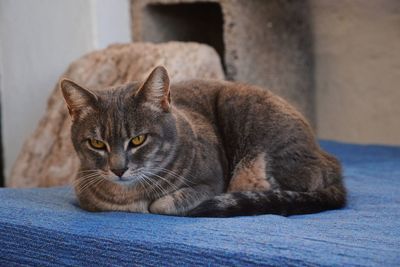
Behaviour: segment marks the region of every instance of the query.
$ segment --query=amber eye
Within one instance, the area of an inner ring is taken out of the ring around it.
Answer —
[[[105,147],[105,143],[99,140],[95,139],[89,139],[89,143],[93,148],[98,149],[104,149]]]
[[[131,139],[131,144],[134,146],[138,146],[142,144],[143,144],[146,139],[146,136],[148,135],[146,135],[142,134],[144,135],[139,135]]]

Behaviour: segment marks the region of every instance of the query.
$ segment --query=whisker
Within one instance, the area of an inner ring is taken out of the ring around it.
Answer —
[[[163,196],[168,194],[168,192],[159,184],[155,181],[154,180],[152,184],[156,187],[152,187],[156,190],[157,196],[157,198],[159,198]],[[144,173],[142,171],[142,173],[149,181],[150,182],[152,181],[150,177],[149,177]]]
[[[148,189],[149,189],[151,194],[156,194],[158,196],[159,193],[158,193],[156,189],[152,184],[149,178],[144,174],[140,174],[141,180],[142,178],[144,182],[148,185]]]
[[[163,177],[149,171],[144,171],[148,173],[149,173],[149,174],[157,177],[162,180],[166,182],[172,187],[173,187],[174,190],[179,190],[179,187],[178,187],[167,179]]]
[[[82,170],[77,172],[78,174],[82,173],[93,172],[98,172],[98,170],[96,169],[92,169],[90,170]]]
[[[142,189],[145,193],[148,198],[151,198],[150,193],[155,193],[154,192],[154,189],[153,189],[151,184],[143,174],[139,173],[140,178],[139,182],[142,188]],[[143,185],[142,182],[146,184],[148,186]],[[150,189],[150,192],[149,191]]]
[[[81,183],[85,183],[91,181],[89,180],[93,179],[99,175],[96,174],[90,174],[92,175],[87,175],[83,177],[80,177],[74,181],[74,186],[76,186]]]
[[[98,179],[96,183],[92,184],[92,187],[96,187],[100,185],[105,181],[104,177],[100,177],[100,179]]]
[[[170,170],[163,168],[154,168],[151,170],[155,170],[158,169],[165,173],[170,175],[176,178],[178,178],[181,183],[187,187],[191,188],[194,187],[189,184],[187,183],[192,183],[190,184],[194,185],[196,184],[192,182],[181,175],[178,174]],[[176,184],[175,187],[177,187]]]
[[[156,167],[153,169],[157,169],[167,171],[171,173],[173,173],[179,176],[182,175],[178,173],[169,169],[161,167]],[[190,178],[197,179],[196,177],[189,173],[185,174],[188,175]]]
[[[143,179],[139,174],[140,179],[138,181],[140,188],[141,186],[142,192],[143,190],[146,194],[147,197],[147,193],[143,184]]]
[[[80,193],[83,193],[85,191],[92,185],[99,180],[95,178],[94,178],[92,179],[91,179],[85,183],[80,184],[78,188],[77,187],[77,191]]]
[[[92,186],[96,184],[99,180],[101,181],[103,177],[102,173],[100,171],[96,171],[83,176],[78,178],[75,183],[76,190],[81,193],[82,193]]]

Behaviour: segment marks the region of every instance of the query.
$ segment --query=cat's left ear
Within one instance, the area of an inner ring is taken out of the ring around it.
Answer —
[[[135,98],[143,100],[154,107],[159,109],[165,112],[169,112],[171,103],[170,90],[170,82],[168,73],[166,69],[162,66],[157,66],[151,73],[140,89],[136,92]]]

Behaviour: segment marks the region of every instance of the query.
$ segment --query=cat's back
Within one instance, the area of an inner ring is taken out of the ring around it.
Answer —
[[[238,121],[245,122],[251,119],[260,120],[269,119],[277,117],[286,118],[302,121],[303,124],[308,124],[302,114],[286,101],[273,93],[267,89],[242,83],[219,80],[188,80],[173,84],[171,87],[171,92],[174,104],[179,108],[201,113],[205,115],[219,115],[223,116],[228,115]]]
[[[211,123],[222,137],[225,143],[226,147],[238,149],[244,146],[248,148],[255,144],[255,146],[267,147],[271,150],[279,149],[284,144],[290,143],[294,140],[316,150],[316,145],[313,131],[306,119],[293,106],[283,99],[265,88],[234,82],[211,80],[190,80],[175,84],[171,87],[171,91],[174,104],[179,108],[188,114],[189,117],[193,117],[193,114],[201,114]]]
[[[255,102],[263,102],[264,106],[268,105],[269,99],[272,95],[270,91],[261,89],[257,87],[235,82],[219,80],[207,80],[193,79],[179,82],[171,85],[171,93],[174,105],[178,108],[203,113],[211,112],[216,113],[220,110],[230,106],[237,107],[241,103],[245,103],[245,105],[251,105]]]
[[[216,80],[187,80],[172,84],[171,87],[171,95],[173,103],[177,108],[182,109],[189,111],[207,113],[211,112],[215,107],[214,105],[220,91],[224,88],[231,87],[233,83],[224,81]]]

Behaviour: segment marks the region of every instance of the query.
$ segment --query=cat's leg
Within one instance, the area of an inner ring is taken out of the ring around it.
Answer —
[[[162,197],[156,200],[150,205],[149,210],[152,213],[160,214],[177,215],[184,215],[188,211],[192,209],[198,205],[205,200],[215,195],[211,189],[209,185],[198,185],[200,186],[189,187],[185,187],[175,191],[168,195]]]
[[[255,157],[246,157],[241,160],[235,167],[233,175],[228,187],[228,192],[254,191],[266,191],[271,189],[271,185],[268,180],[267,173],[267,164],[265,156],[265,153],[260,153]]]

